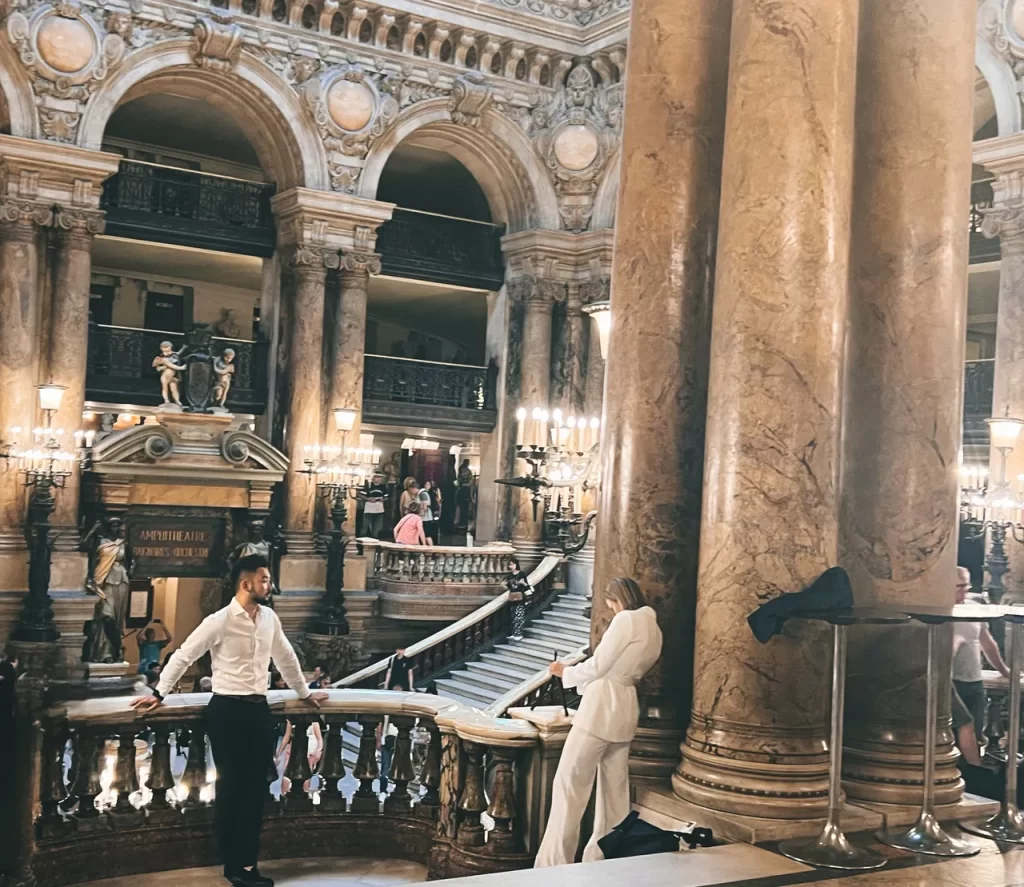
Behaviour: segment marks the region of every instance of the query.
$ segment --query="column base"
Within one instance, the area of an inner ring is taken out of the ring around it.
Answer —
[[[662,784],[673,775],[680,762],[680,743],[685,733],[679,722],[676,711],[651,700],[640,698],[640,723],[630,748],[629,769],[631,780],[641,782],[655,782]]]
[[[824,738],[808,733],[804,736],[779,735],[767,728],[732,724],[726,732],[720,728],[696,736],[692,727],[681,747],[682,760],[672,777],[672,788],[679,797],[691,803],[728,813],[759,818],[792,820],[803,819],[824,819],[828,808],[828,755]]]
[[[923,788],[923,750],[921,731],[917,731],[917,735],[894,735],[890,732],[887,738],[844,745],[843,770],[843,787],[850,799],[857,802],[895,806],[920,806]],[[963,795],[964,785],[956,764],[959,754],[947,732],[946,736],[940,736],[936,753],[934,793],[936,807],[942,807],[957,804]]]

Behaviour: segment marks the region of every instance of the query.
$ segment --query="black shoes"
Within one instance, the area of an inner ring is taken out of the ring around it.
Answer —
[[[235,887],[274,887],[274,883],[273,879],[263,875],[259,871],[258,866],[254,866],[251,870],[239,869],[229,869],[225,866],[224,873],[225,878]]]

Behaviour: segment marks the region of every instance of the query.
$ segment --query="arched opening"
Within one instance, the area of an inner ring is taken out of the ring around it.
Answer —
[[[999,134],[999,130],[995,98],[988,82],[982,72],[976,68],[974,96],[973,136],[975,141],[995,137]]]
[[[484,222],[492,222],[491,212],[484,192],[470,171],[456,158],[442,151],[408,144],[400,144],[390,156],[381,174],[377,195],[380,200],[395,203],[403,208]]]

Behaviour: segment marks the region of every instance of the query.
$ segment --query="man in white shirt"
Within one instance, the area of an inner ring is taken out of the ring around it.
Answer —
[[[299,661],[274,611],[268,607],[272,585],[269,561],[257,553],[238,559],[232,571],[233,600],[228,606],[207,617],[171,657],[152,696],[137,697],[130,703],[142,714],[157,709],[191,664],[208,651],[211,655],[213,695],[207,709],[207,728],[217,772],[215,814],[218,836],[224,858],[224,875],[235,887],[273,887],[273,880],[260,874],[257,866],[267,773],[273,759],[275,724],[266,700],[270,657],[291,688],[317,708],[329,694],[309,691]]]

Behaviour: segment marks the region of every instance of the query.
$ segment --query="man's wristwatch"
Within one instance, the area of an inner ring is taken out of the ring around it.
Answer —
[[[152,690],[152,694],[161,704],[164,700],[164,694],[160,693],[158,689],[154,688]]]

